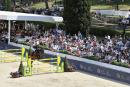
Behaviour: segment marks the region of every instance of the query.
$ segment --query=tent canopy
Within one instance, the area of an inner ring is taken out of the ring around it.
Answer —
[[[62,17],[52,16],[41,15],[33,14],[22,13],[16,12],[2,11],[0,11],[0,20],[7,20],[8,22],[8,44],[10,44],[10,39],[11,25],[11,21],[14,21],[12,20],[17,21],[25,21],[25,28],[26,26],[26,21],[38,21],[45,22],[56,23],[57,26],[58,22],[63,22],[63,18]]]
[[[0,20],[10,20],[23,21],[35,21],[48,22],[54,23],[59,22],[63,22],[63,18],[62,17],[54,16],[52,16],[40,15],[34,14],[22,13],[16,12],[2,11],[0,11]]]

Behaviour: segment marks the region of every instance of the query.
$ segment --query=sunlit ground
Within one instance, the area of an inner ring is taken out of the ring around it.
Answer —
[[[9,73],[13,71],[17,71],[19,64],[20,63],[16,62],[14,63],[0,63],[0,83],[1,87],[129,87],[129,86],[122,84],[118,82],[113,81],[105,79],[90,75],[85,73],[77,72],[61,73],[52,73],[48,74],[34,75],[30,77],[23,77],[14,79],[10,78],[10,77]]]

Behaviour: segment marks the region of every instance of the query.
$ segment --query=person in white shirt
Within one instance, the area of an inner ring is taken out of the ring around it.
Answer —
[[[108,34],[107,38],[109,41],[111,39],[109,35]]]

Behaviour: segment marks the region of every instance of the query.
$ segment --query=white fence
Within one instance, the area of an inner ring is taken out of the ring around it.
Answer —
[[[28,49],[31,47],[29,46],[21,44],[13,43],[15,42],[10,42],[9,45],[10,45],[21,48],[23,47],[27,49]],[[31,48],[33,51],[34,49],[32,47]]]
[[[99,14],[104,15],[102,14],[108,15],[112,15],[119,16],[123,16],[127,18],[130,16],[130,11],[122,11],[110,10],[96,10],[96,14]]]

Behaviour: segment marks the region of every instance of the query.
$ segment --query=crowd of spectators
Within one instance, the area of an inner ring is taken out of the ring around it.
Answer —
[[[35,25],[32,23],[28,23],[26,29],[24,29],[24,25],[22,24],[18,24],[16,23],[11,29],[11,37],[14,37],[16,40],[17,35],[21,35],[25,37],[27,36],[29,37],[25,42],[26,44],[31,46],[33,47],[37,46],[41,46],[48,49],[52,51],[67,53],[68,54],[77,56],[82,57],[89,57],[94,56],[100,59],[98,60],[100,61],[110,63],[115,60],[116,61],[124,63],[130,63],[130,41],[126,39],[124,39],[120,36],[110,37],[112,36],[106,35],[105,37],[99,38],[93,35],[87,35],[87,37],[85,37],[79,32],[76,34],[72,35],[66,34],[66,32],[60,29],[56,29],[54,28],[47,30],[44,29],[44,26],[36,25]],[[3,23],[0,24],[1,28],[0,30],[1,34],[0,37],[4,37],[8,36],[6,30],[4,30],[7,26]]]
[[[44,34],[40,35],[40,32],[38,35],[38,33],[31,37],[31,39],[27,41],[27,44],[33,46],[37,46],[41,45],[47,47],[49,50],[59,52],[63,51],[68,53],[69,54],[81,57],[86,57],[95,56],[101,60],[98,61],[107,62],[105,63],[110,63],[115,60],[115,61],[125,63],[130,63],[130,41],[126,40],[125,40],[120,36],[116,36],[112,38],[108,35],[103,38],[99,40],[96,36],[92,35],[94,36],[83,37],[81,33],[79,32],[76,34],[72,36],[70,35],[66,35],[65,31],[57,29],[53,29],[48,31],[47,32],[46,30]]]
[[[27,23],[26,27],[25,29],[25,24],[22,22],[20,22],[12,21],[11,26],[12,24],[11,29],[11,42],[14,41],[12,42],[17,42],[17,39],[26,39],[25,36],[28,38],[39,32],[43,31],[44,30],[44,26],[42,25],[31,23]],[[6,22],[2,21],[0,23],[0,41],[9,42],[7,41],[8,39],[8,26]]]
[[[94,56],[100,59],[98,60],[100,61],[110,63],[115,60],[116,61],[124,63],[130,63],[130,41],[126,39],[124,39],[120,36],[110,37],[112,36],[106,35],[105,37],[101,38],[100,39],[95,36],[94,35],[85,37],[79,32],[77,33],[79,34],[71,35],[67,35],[65,31],[58,29],[53,28],[49,30],[45,31],[44,26],[36,25],[32,24],[34,23],[28,23],[26,28],[25,30],[24,24],[21,23],[21,24],[14,23],[12,28],[11,29],[11,36],[15,37],[19,34],[21,35],[30,37],[31,38],[27,39],[25,43],[32,46],[43,46],[47,48],[52,51],[61,52],[65,52],[69,54],[81,57],[87,57]],[[6,37],[7,35],[7,30],[3,30],[8,27],[5,24],[7,23],[2,23],[0,24],[1,28],[1,35],[0,37]],[[44,29],[44,34],[43,32]]]

